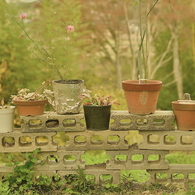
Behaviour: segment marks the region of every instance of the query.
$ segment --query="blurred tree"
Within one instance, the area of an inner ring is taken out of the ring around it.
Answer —
[[[11,19],[8,14],[10,13],[18,15],[19,11],[18,7],[11,4],[7,4],[4,0],[0,2],[0,41],[0,83],[1,85],[0,96],[5,98],[6,101],[9,101],[10,94],[15,94],[19,88],[29,87],[36,83],[36,78],[38,75],[38,71],[36,65],[30,58],[29,52],[27,50],[28,46],[28,42],[21,42],[20,34],[20,30],[17,26]]]

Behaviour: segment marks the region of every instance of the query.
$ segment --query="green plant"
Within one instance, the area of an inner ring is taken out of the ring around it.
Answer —
[[[30,34],[30,32],[28,32],[28,27],[25,25],[33,23],[33,19],[29,17],[27,13],[21,13],[19,17],[18,18],[11,15],[10,16],[13,21],[22,29],[22,33],[20,36],[21,39],[25,39],[25,38],[30,41],[31,46],[30,47],[31,52],[33,53],[35,57],[45,64],[55,72],[61,80],[65,80],[63,74],[64,70],[68,71],[67,64],[68,66],[70,62],[68,59],[71,54],[72,46],[72,40],[75,29],[73,25],[77,22],[73,21],[71,22],[67,21],[63,21],[63,19],[59,13],[55,12],[53,12],[45,23],[48,35],[44,35],[44,37],[48,37],[50,41],[49,44],[44,42],[44,38],[43,37],[39,37],[35,40]],[[64,61],[65,62],[58,61],[58,59],[60,55],[65,56]]]
[[[23,163],[16,161],[15,160],[12,155],[9,155],[8,157],[10,161],[11,162],[6,163],[6,166],[11,167],[13,167],[13,172],[7,174],[1,182],[1,186],[0,191],[2,195],[7,195],[12,194],[16,195],[23,194],[25,195],[30,194],[37,195],[40,193],[37,193],[32,180],[34,171],[33,170],[34,166],[38,163],[38,158],[37,154],[40,152],[40,148],[39,148],[30,153],[26,153],[25,155],[25,159],[24,163]]]
[[[50,81],[46,81],[48,82],[43,82],[41,86],[34,92],[30,92],[30,90],[26,88],[20,89],[22,90],[19,90],[17,95],[11,95],[11,97],[12,101],[16,100],[17,101],[21,101],[19,100],[26,101],[31,101],[40,100],[44,100],[46,99],[50,105],[54,108],[55,108],[54,95],[52,91],[48,89],[44,89],[49,85],[50,85]]]
[[[84,89],[83,98],[83,99],[87,98],[87,101],[83,103],[85,104],[83,105],[99,106],[106,106],[114,104],[121,105],[114,100],[112,100],[112,96],[101,96],[100,98],[100,96],[96,94],[93,96],[90,95],[91,91],[90,91],[86,89]]]
[[[158,2],[160,0],[155,0],[154,5],[153,3],[149,10],[146,14],[144,14],[142,12],[144,7],[144,5],[146,10],[146,6],[147,0],[132,0],[134,5],[138,5],[139,15],[139,27],[140,41],[138,51],[138,64],[139,74],[138,76],[139,80],[145,80],[146,78],[147,70],[148,52],[148,18],[150,14]]]
[[[71,184],[72,188],[72,190],[78,194],[91,194],[95,188],[94,185],[94,181],[90,179],[87,179],[87,177],[83,170],[79,166],[78,169],[76,171],[77,174],[71,176],[70,174],[67,179],[69,180],[69,184]]]

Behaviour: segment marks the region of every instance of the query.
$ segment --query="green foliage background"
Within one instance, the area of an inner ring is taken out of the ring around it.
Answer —
[[[28,30],[33,38],[37,38],[41,37],[44,45],[49,46],[52,41],[47,29],[48,27],[52,30],[59,21],[63,21],[65,25],[59,32],[62,37],[66,25],[75,20],[75,40],[72,46],[73,49],[67,59],[64,55],[56,51],[58,60],[63,63],[66,62],[67,66],[63,67],[63,73],[66,79],[84,79],[86,85],[93,93],[97,93],[101,95],[111,95],[115,97],[117,101],[122,104],[119,106],[113,106],[113,109],[126,109],[126,104],[122,89],[116,86],[117,71],[113,61],[106,55],[102,55],[102,46],[108,43],[101,37],[106,27],[113,30],[122,27],[124,16],[120,9],[116,9],[122,1],[108,1],[109,6],[114,10],[113,16],[106,21],[104,21],[107,26],[102,27],[97,15],[102,16],[105,12],[104,7],[104,1],[95,2],[79,0],[63,0],[59,1],[43,0],[31,3],[8,3],[4,0],[1,0],[0,5],[0,98],[4,97],[7,103],[10,99],[10,95],[16,94],[19,89],[24,88],[30,88],[32,91],[39,87],[44,80],[53,79],[58,79],[53,70],[35,58],[29,50],[30,44],[28,40],[20,38],[21,30],[9,17],[10,14],[18,18],[21,12],[27,12],[32,21],[28,25]],[[162,80],[164,85],[159,98],[158,109],[171,110],[171,102],[178,99],[176,86],[175,84],[165,85],[173,80],[173,75],[165,79],[168,74],[172,71],[172,59],[169,64],[158,70],[155,79]],[[190,93],[193,99],[195,99],[195,92],[194,88],[195,82],[194,76],[195,72],[194,59],[192,49],[194,43],[192,42],[186,50],[181,43],[180,59],[182,64],[184,91]],[[164,50],[169,39],[170,35],[168,31],[164,29],[155,41],[155,50],[157,55],[161,54]],[[128,73],[131,69],[127,56],[121,55],[120,59],[123,74],[121,79],[128,79]],[[193,30],[194,24],[186,23],[187,33]],[[92,12],[96,13],[95,7],[103,10],[92,17]],[[94,38],[97,31],[94,26],[100,29],[100,36]],[[180,38],[180,44],[187,36],[184,32]],[[57,17],[50,20],[51,14],[57,13]],[[123,54],[128,51],[122,50]],[[130,0],[126,0],[128,3]]]

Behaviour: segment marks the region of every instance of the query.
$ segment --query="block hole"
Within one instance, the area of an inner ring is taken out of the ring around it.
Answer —
[[[86,136],[82,135],[77,135],[79,136],[75,136],[74,139],[75,144],[81,144],[82,145],[86,143],[87,141],[87,140]]]
[[[157,126],[161,126],[165,124],[165,120],[163,119],[154,119],[153,121],[153,125]]]
[[[114,159],[117,163],[127,162],[127,155],[124,155],[120,154],[122,155],[116,155]]]
[[[55,119],[50,119],[52,120],[47,120],[45,125],[47,126],[45,127],[51,128],[55,128],[59,126],[59,120]]]
[[[114,145],[119,144],[120,140],[120,137],[117,135],[109,135],[107,138],[107,143],[109,144],[113,144]]]
[[[173,173],[171,176],[172,181],[183,181],[184,179],[184,174],[180,173]]]
[[[121,119],[119,122],[120,125],[122,126],[126,126],[131,124],[132,123],[131,119]]]
[[[90,181],[95,182],[96,178],[93,174],[86,174],[86,180]]]
[[[32,145],[32,138],[28,136],[21,136],[19,139],[19,145],[23,147],[28,147]]]
[[[46,136],[37,136],[35,140],[37,146],[44,146],[48,145],[49,141],[48,137]]]
[[[134,154],[131,156],[131,160],[133,164],[139,164],[143,162],[144,158],[143,154]]]
[[[42,126],[42,121],[39,119],[30,119],[28,123],[30,129],[40,129]]]
[[[6,148],[13,147],[15,144],[15,138],[13,137],[3,137],[2,140],[2,146]]]
[[[192,173],[188,174],[188,179],[192,181],[195,181],[195,173]]]
[[[65,155],[63,159],[64,160],[64,164],[67,165],[71,165],[75,164],[77,157],[74,155]]]
[[[172,145],[176,144],[176,136],[172,135],[165,135],[164,138],[164,143],[168,145]]]
[[[160,155],[158,154],[152,154],[148,155],[148,163],[152,163],[150,164],[155,163],[159,163],[160,161]]]
[[[160,137],[159,136],[154,134],[150,134],[149,136],[148,134],[148,144],[159,144],[160,142]]]
[[[191,136],[181,136],[180,140],[182,145],[192,145],[193,143],[193,137]]]
[[[49,155],[47,158],[47,164],[50,165],[55,165],[59,163],[59,156],[57,155]]]
[[[107,154],[105,150],[87,150],[89,151],[85,151],[85,152],[82,156],[81,154],[81,159],[83,163],[84,161],[86,165],[103,164],[107,162],[109,159],[110,161],[110,155]]]
[[[69,137],[63,132],[57,132],[57,133],[53,138],[53,142],[59,146],[65,146],[67,141],[69,141]]]
[[[102,135],[94,135],[90,137],[91,144],[98,145],[104,144],[103,143],[103,139],[104,139]]]
[[[85,118],[81,118],[80,121],[80,126],[82,126],[82,127],[86,126]]]
[[[155,179],[158,181],[163,182],[167,181],[168,177],[167,173],[156,173],[155,175]]]
[[[64,119],[62,123],[64,127],[75,127],[76,125],[76,120],[74,119]]]
[[[146,119],[137,119],[137,122],[136,122],[138,126],[146,126],[148,124],[148,120]]]
[[[99,178],[100,180],[101,185],[102,184],[106,184],[114,182],[113,181],[113,176],[109,174],[102,174],[102,176],[101,174]]]

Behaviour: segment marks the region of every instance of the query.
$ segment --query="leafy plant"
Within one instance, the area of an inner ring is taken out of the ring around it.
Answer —
[[[7,174],[1,182],[1,186],[0,191],[2,195],[12,194],[17,195],[22,194],[26,195],[29,194],[38,195],[38,193],[37,193],[32,180],[34,171],[33,170],[34,166],[38,163],[38,159],[37,155],[40,151],[40,148],[38,148],[31,153],[27,153],[25,154],[25,158],[26,158],[24,163],[19,162],[14,160],[13,156],[11,155],[8,156],[10,162],[6,163],[6,166],[11,167],[13,167],[13,172]]]
[[[11,106],[5,104],[4,99],[5,98],[2,98],[0,104],[0,109],[7,109]]]
[[[84,104],[84,105],[99,106],[106,106],[114,104],[121,105],[114,100],[112,100],[112,96],[101,96],[100,98],[100,96],[96,94],[93,96],[90,95],[91,91],[90,91],[86,89],[85,88],[83,95],[83,99],[87,98],[87,100]]]

